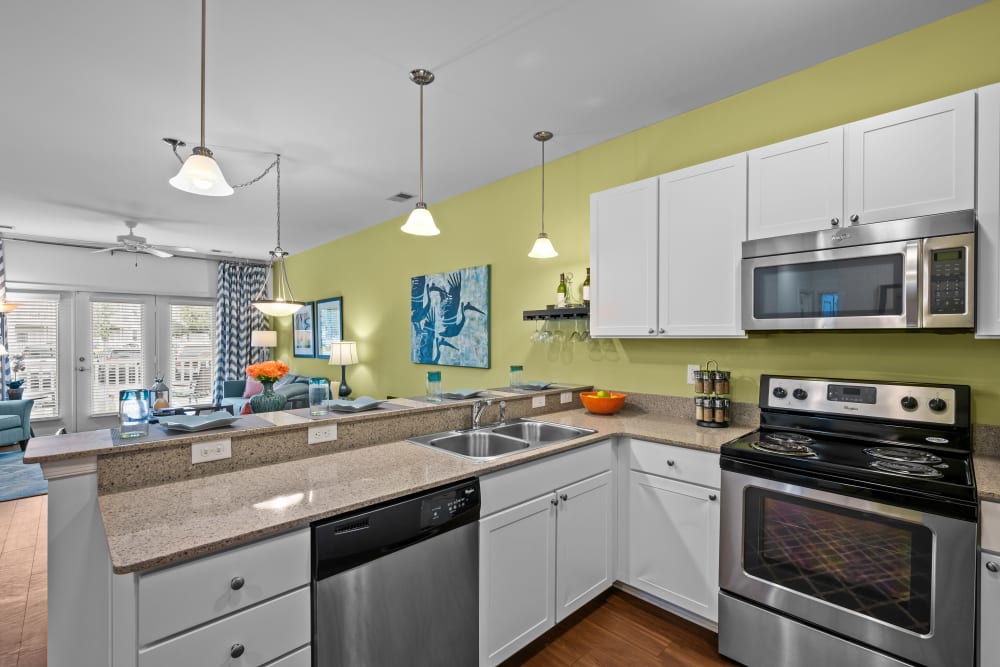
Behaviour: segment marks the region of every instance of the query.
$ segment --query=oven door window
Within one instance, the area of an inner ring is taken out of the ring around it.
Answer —
[[[746,490],[743,565],[748,574],[829,603],[919,634],[928,634],[931,622],[932,562],[933,535],[927,527],[882,516],[751,487]]]
[[[883,255],[786,264],[754,268],[753,280],[753,303],[754,317],[759,320],[776,319],[875,316],[901,316],[904,312],[904,255],[896,253]]]

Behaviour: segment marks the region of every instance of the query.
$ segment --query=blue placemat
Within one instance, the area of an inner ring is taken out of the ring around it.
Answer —
[[[0,501],[8,501],[47,493],[47,481],[43,478],[40,464],[23,464],[23,451],[0,452]]]

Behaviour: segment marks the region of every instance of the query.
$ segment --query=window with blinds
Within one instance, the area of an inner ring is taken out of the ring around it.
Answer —
[[[60,416],[58,351],[59,347],[59,296],[9,294],[7,299],[20,305],[17,309],[7,314],[7,346],[12,368],[12,379],[23,379],[23,397],[35,399],[31,415],[33,419]],[[23,370],[13,370],[15,365],[23,364]]]
[[[90,305],[91,325],[90,336],[92,351],[92,370],[89,412],[91,416],[118,413],[118,392],[125,389],[147,388],[149,383],[144,374],[143,326],[146,315],[144,305],[139,303],[100,301],[93,301]]]
[[[169,373],[165,381],[170,389],[171,404],[175,406],[212,402],[214,367],[214,305],[171,304],[169,311]]]

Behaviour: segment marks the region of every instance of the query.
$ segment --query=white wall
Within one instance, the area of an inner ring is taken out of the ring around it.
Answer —
[[[199,297],[215,297],[216,291],[218,262],[177,257],[162,259],[150,255],[114,252],[95,254],[85,249],[5,239],[4,245],[8,287],[16,289],[48,289],[64,291],[91,291]]]

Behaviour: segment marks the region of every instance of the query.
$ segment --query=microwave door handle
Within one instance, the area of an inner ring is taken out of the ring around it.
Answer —
[[[919,239],[906,242],[904,258],[904,309],[907,328],[916,328],[920,327],[921,310],[920,306],[921,288],[921,255],[922,243]]]

